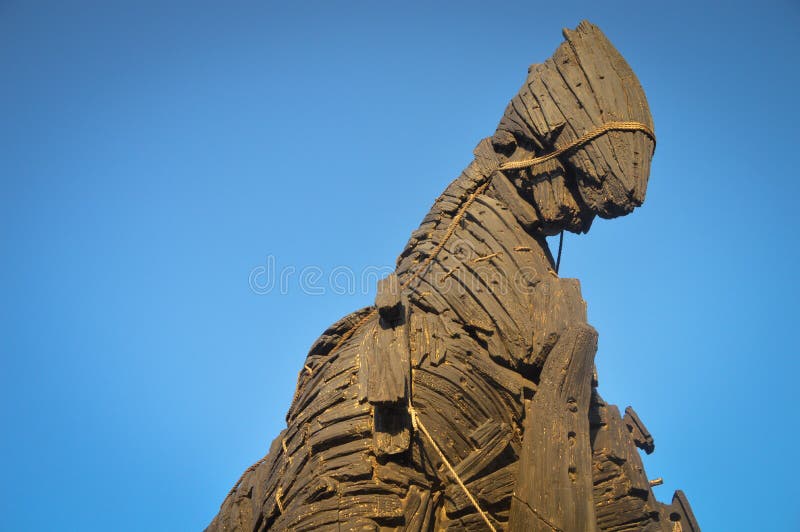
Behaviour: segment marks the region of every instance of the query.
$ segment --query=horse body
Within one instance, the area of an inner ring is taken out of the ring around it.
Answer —
[[[624,418],[597,395],[593,365],[597,336],[588,323],[577,280],[559,278],[545,237],[563,230],[587,232],[595,215],[606,218],[625,214],[643,202],[654,141],[651,121],[643,93],[628,66],[596,27],[583,22],[546,63],[532,67],[520,93],[512,100],[494,136],[478,143],[473,162],[439,197],[399,257],[395,273],[380,284],[376,305],[353,313],[330,327],[311,349],[300,375],[285,429],[273,443],[266,457],[247,470],[226,499],[209,530],[378,530],[672,530],[672,517],[679,514],[685,530],[697,529],[685,498],[666,506],[655,501],[635,446],[653,447],[635,413]],[[608,119],[639,120],[627,131]],[[557,149],[564,157],[541,157]],[[606,124],[595,136],[585,133]]]

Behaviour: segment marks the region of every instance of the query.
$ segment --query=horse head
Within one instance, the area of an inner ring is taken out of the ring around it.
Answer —
[[[563,230],[587,232],[595,216],[611,218],[628,214],[644,202],[655,141],[652,119],[643,89],[626,61],[596,26],[584,21],[574,30],[563,29],[565,40],[545,63],[531,65],[526,80],[518,94],[511,100],[491,141],[494,149],[504,161],[501,170],[516,187],[518,193],[535,207],[539,220],[538,230],[550,236]]]

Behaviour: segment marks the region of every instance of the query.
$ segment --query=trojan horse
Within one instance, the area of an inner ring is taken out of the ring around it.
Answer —
[[[395,272],[379,282],[375,305],[352,313],[328,328],[311,348],[300,374],[285,428],[274,441],[267,455],[245,471],[225,500],[208,530],[373,530],[694,531],[699,529],[684,495],[678,490],[669,505],[656,501],[636,447],[652,453],[653,438],[630,407],[622,414],[598,395],[594,361],[598,335],[588,322],[577,279],[561,279],[545,238],[566,231],[586,234],[595,218],[609,219],[630,213],[643,203],[656,139],[645,94],[630,67],[597,27],[584,21],[574,30],[564,30],[565,40],[545,63],[532,65],[519,93],[509,103],[494,135],[479,142],[470,165],[443,192],[399,256]]]

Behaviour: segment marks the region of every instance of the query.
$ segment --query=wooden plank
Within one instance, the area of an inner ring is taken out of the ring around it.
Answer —
[[[663,525],[663,532],[700,532],[700,528],[693,513],[691,506],[683,491],[677,490],[673,495],[671,505],[661,504],[661,514]]]
[[[509,206],[509,210],[513,213],[516,219],[525,230],[530,231],[537,229],[540,225],[540,219],[534,207],[530,203],[520,196],[519,192],[503,173],[499,173],[493,179],[491,185],[491,190],[495,193],[492,195],[505,204]]]
[[[408,497],[405,503],[405,530],[420,531],[434,530],[433,526],[436,518],[435,511],[439,504],[440,493],[421,489],[416,486],[410,486]]]
[[[548,276],[535,285],[531,294],[531,313],[533,333],[531,343],[531,353],[528,363],[535,368],[541,369],[550,353],[565,329],[573,323],[586,323],[586,306],[580,294],[580,283],[574,279],[559,279]]]
[[[593,456],[593,466],[594,502],[598,526],[600,530],[614,531],[622,528],[645,529],[659,526],[659,508],[654,497],[639,454],[635,447],[630,432],[623,422],[618,410],[615,406],[606,404],[596,395],[592,406],[595,429],[592,442]]]
[[[401,320],[403,312],[403,307],[401,297],[400,283],[396,274],[393,273],[378,282],[377,289],[377,293],[375,301],[375,305],[384,321],[391,325]]]
[[[507,506],[512,500],[517,472],[517,463],[503,465],[498,464],[498,468],[488,474],[466,484],[471,494],[477,499],[483,508],[497,508],[497,506]],[[454,484],[447,487],[445,494],[445,508],[448,514],[452,516],[465,513],[476,514],[475,509],[460,487]]]
[[[409,355],[405,327],[389,327],[383,322],[377,320],[367,326],[361,345],[361,380],[365,390],[366,399],[372,404],[405,403],[408,397],[410,369]]]
[[[623,418],[623,422],[630,432],[631,437],[635,445],[640,449],[644,450],[647,454],[651,454],[655,449],[654,439],[632,407],[628,406],[625,410],[625,414]]]
[[[411,419],[406,405],[394,405],[378,404],[374,406],[373,417],[374,422],[373,429],[374,448],[376,456],[381,457],[403,453],[409,448],[411,436]]]
[[[592,492],[591,454],[588,419],[593,361],[597,344],[597,333],[587,325],[577,325],[566,330],[548,357],[542,372],[538,390],[526,409],[523,441],[508,530],[513,531],[525,531],[580,530],[589,532],[596,530]]]

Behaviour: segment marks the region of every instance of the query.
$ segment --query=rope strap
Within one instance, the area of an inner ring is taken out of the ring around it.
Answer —
[[[515,161],[508,161],[500,165],[500,170],[509,170],[526,168],[536,165],[554,158],[583,145],[609,131],[639,131],[644,133],[655,142],[656,138],[654,133],[651,128],[639,122],[631,121],[623,121],[621,122],[608,122],[595,129],[588,132],[565,146],[547,154],[539,157]]]
[[[480,506],[478,502],[472,495],[464,483],[451,464],[447,459],[419,417],[415,409],[410,404],[408,409],[411,417],[413,427],[420,430],[429,440],[433,448],[449,470],[452,475],[471,503],[481,516],[491,531],[496,532],[496,529],[489,519],[486,513]]]

